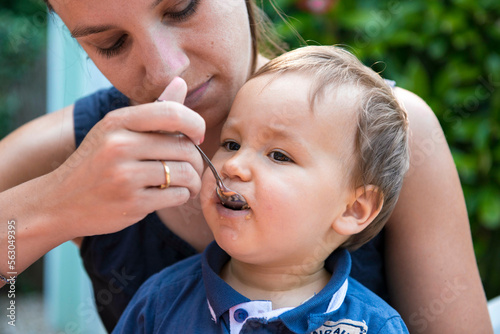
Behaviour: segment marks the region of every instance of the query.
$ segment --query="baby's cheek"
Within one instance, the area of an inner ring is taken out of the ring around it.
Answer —
[[[208,204],[212,198],[215,188],[215,180],[213,176],[210,172],[209,170],[206,170],[202,177],[202,185],[200,193],[200,200],[202,207]]]

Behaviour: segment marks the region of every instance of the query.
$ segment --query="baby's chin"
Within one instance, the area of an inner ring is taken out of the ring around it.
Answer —
[[[244,238],[242,233],[236,229],[229,228],[224,226],[225,227],[219,227],[217,231],[214,231],[214,236],[215,240],[219,246],[221,248],[232,257],[242,261],[247,258],[252,249],[248,244],[247,246],[248,241]]]

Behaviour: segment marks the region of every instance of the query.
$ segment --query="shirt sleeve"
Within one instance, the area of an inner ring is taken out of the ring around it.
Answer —
[[[409,334],[409,332],[404,322],[400,316],[395,316],[390,318],[389,318],[384,325],[377,333],[381,334],[400,333],[405,333]]]
[[[157,298],[159,291],[159,284],[158,275],[154,275],[143,284],[134,296],[124,311],[112,333],[118,334],[154,333]]]
[[[77,147],[78,147],[92,127],[100,121],[108,113],[113,110],[129,106],[129,99],[113,87],[110,88],[103,89],[77,100],[74,105],[73,116],[74,120],[75,142]]]

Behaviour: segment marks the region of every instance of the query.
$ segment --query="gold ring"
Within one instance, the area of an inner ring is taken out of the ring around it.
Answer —
[[[171,180],[170,175],[170,170],[168,166],[166,165],[165,161],[160,160],[164,168],[165,176],[165,183],[160,185],[160,189],[164,189],[169,188]]]

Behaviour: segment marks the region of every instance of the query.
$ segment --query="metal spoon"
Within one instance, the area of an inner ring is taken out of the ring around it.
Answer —
[[[236,192],[231,190],[224,185],[217,171],[213,165],[210,160],[201,149],[198,145],[195,145],[202,157],[208,165],[215,177],[217,185],[216,193],[220,200],[222,205],[231,209],[236,210],[244,210],[249,208],[248,204],[245,199],[242,195]],[[165,102],[165,100],[157,99],[156,102]]]
[[[216,193],[220,200],[222,205],[231,209],[236,210],[244,210],[249,208],[248,204],[245,199],[242,195],[226,187],[223,183],[217,171],[213,165],[210,160],[201,149],[198,145],[195,145],[202,157],[208,165],[215,177],[217,185]]]

